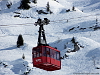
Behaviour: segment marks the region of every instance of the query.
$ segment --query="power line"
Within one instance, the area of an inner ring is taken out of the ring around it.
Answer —
[[[96,14],[94,15],[90,15],[79,17],[66,19],[59,20],[53,21],[49,21],[52,22],[56,22],[56,23],[60,21],[68,20],[81,18],[86,17],[95,16],[100,15],[100,14]]]
[[[22,25],[26,26],[30,26],[30,24],[35,24],[33,23],[26,23],[22,24],[10,24],[4,25],[0,25],[1,27],[4,26],[2,27],[9,26],[15,27],[21,25],[19,26],[24,26]],[[14,26],[15,25],[17,26]]]
[[[8,37],[17,36],[19,35],[2,35],[4,36],[1,35],[0,37]],[[28,34],[30,33],[26,34],[22,34],[25,36],[25,35],[28,36],[26,35],[33,36],[35,35],[33,34]],[[59,32],[57,33],[61,33],[63,32]],[[3,33],[5,34],[4,31]],[[46,34],[48,34],[47,32]]]
[[[25,23],[23,24],[10,24],[0,25],[0,27],[4,27],[8,26],[11,27],[24,26],[31,26],[35,24],[33,23]],[[96,14],[94,15],[90,15],[78,17],[74,18],[64,19],[60,20],[50,21],[50,23],[58,23],[62,21],[63,21],[67,20],[65,21],[69,20],[81,18],[87,17],[100,15],[100,14]],[[15,25],[17,26],[14,26]]]
[[[4,35],[0,36],[1,37],[10,37],[14,36],[18,37],[18,35]],[[29,35],[29,36],[33,36],[35,34],[23,34],[24,36]]]

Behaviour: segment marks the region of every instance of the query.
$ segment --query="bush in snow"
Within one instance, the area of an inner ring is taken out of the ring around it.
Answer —
[[[25,44],[23,43],[24,41],[22,36],[21,33],[18,37],[17,43],[17,47],[19,47]]]
[[[37,14],[52,14],[53,13],[50,9],[49,1],[48,3],[47,1],[46,11],[42,10],[37,10],[35,11],[39,13]]]
[[[14,17],[20,17],[20,15],[14,15]]]
[[[96,67],[96,69],[100,69],[99,67]]]
[[[64,59],[64,58],[68,59],[69,57],[69,56],[65,54],[64,56],[60,57],[60,59]]]
[[[74,52],[75,52],[79,50],[81,48],[78,46],[78,42],[76,42],[74,37],[73,36],[72,40],[71,40],[74,45],[74,50],[71,51]]]
[[[65,11],[68,12],[71,10],[69,9],[67,10]]]
[[[27,4],[30,3],[29,0],[22,0],[19,7],[17,8],[20,9],[25,9],[27,10],[31,7]]]
[[[25,72],[21,73],[21,75],[27,75],[31,72],[33,68],[31,68],[23,62],[23,66],[27,69],[26,70]]]
[[[10,10],[12,3],[11,2],[9,3],[8,1],[6,5]]]
[[[4,66],[5,69],[8,65],[2,62],[0,62],[0,64]]]
[[[25,59],[25,55],[23,53],[22,58],[23,59]]]
[[[75,52],[79,50],[80,48],[77,44],[76,42],[74,45],[74,50],[71,52]]]
[[[55,1],[59,3],[58,1],[54,0]]]
[[[64,49],[68,48],[67,47],[64,43]]]
[[[37,10],[35,11],[39,13],[37,14],[49,14],[47,13],[42,10]]]
[[[37,0],[35,0],[31,1],[35,4],[37,3]]]
[[[71,49],[67,50],[67,53],[74,52],[78,51],[80,48],[80,47],[84,47],[79,44],[78,45],[78,41],[77,43],[74,37],[71,39],[71,41],[73,44],[74,49]]]

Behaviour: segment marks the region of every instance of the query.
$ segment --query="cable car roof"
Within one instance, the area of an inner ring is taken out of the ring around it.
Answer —
[[[60,51],[53,47],[49,46],[38,46],[33,48],[44,47],[46,47],[56,51],[60,52]]]

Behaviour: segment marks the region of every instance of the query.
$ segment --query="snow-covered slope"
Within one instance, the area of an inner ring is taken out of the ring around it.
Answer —
[[[99,14],[100,10],[99,0],[56,0],[58,1],[51,0],[47,0],[41,1],[43,0],[37,0],[37,4],[32,3],[28,4],[32,7],[28,10],[23,10],[18,8],[20,4],[20,0],[1,0],[0,3],[0,75],[25,75],[23,74],[29,71],[30,73],[27,75],[58,75],[77,75],[77,74],[81,75],[82,73],[85,75],[90,74],[95,75],[99,75],[100,73],[100,69],[96,69],[97,67],[100,68],[100,42],[100,34],[99,36],[100,31],[100,27],[99,22],[100,22],[100,18]],[[38,34],[38,26],[33,25],[37,20],[38,18],[42,18],[40,19],[46,18],[50,19],[50,24],[44,26],[48,44],[53,47],[57,47],[61,52],[61,54],[62,58],[65,54],[70,56],[61,60],[62,64],[61,65],[61,70],[49,72],[32,66],[32,48],[36,46],[37,46]],[[68,49],[72,50],[74,49],[74,45],[71,41],[74,36],[77,43],[78,41],[78,45],[81,49],[75,52],[67,53]],[[54,13],[50,14],[39,14],[35,11],[38,10],[42,10],[46,11],[47,2],[49,2],[50,6],[50,10]],[[18,49],[16,45],[17,39],[19,34],[22,34],[24,41],[24,46],[19,47]],[[10,9],[7,8],[6,4],[11,2],[12,4]],[[23,61],[22,57],[23,53],[25,55],[25,59]],[[75,11],[72,11],[72,6],[75,6]],[[70,12],[66,12],[69,8]],[[97,21],[96,23],[96,19],[97,17]],[[94,14],[98,14],[98,15],[96,15]]]
[[[91,13],[95,12],[93,13],[98,12],[99,12],[100,8],[100,1],[98,0],[84,0],[86,1],[82,0],[65,0],[69,2],[70,2],[75,6],[79,8],[79,9],[84,11],[85,12],[93,12]]]

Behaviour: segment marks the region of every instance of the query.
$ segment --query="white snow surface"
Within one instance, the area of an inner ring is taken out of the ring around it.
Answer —
[[[28,4],[32,7],[28,10],[24,10],[16,8],[20,6],[20,0],[0,0],[0,75],[25,75],[24,73],[29,71],[31,69],[30,73],[27,75],[100,75],[100,69],[96,69],[96,67],[100,67],[100,28],[97,31],[92,28],[96,26],[96,17],[98,20],[97,26],[100,27],[100,15],[99,16],[100,8],[100,1],[98,0],[55,0],[57,1],[51,0],[37,0],[37,4],[32,3]],[[38,34],[38,30],[39,26],[35,26],[34,24],[37,20],[39,18],[47,18],[50,20],[50,24],[44,26],[45,31],[48,44],[53,47],[57,47],[57,49],[61,51],[61,56],[63,56],[66,54],[70,57],[66,58],[65,58],[61,60],[61,69],[56,71],[47,71],[34,67],[33,68],[32,59],[32,48],[37,46]],[[75,36],[75,40],[84,48],[79,47],[81,49],[76,52],[67,53],[66,51],[69,49],[73,49],[73,44],[70,40]],[[39,14],[35,11],[37,10],[42,10],[46,11],[46,6],[47,2],[49,2],[51,11],[54,13],[50,14]],[[19,47],[18,49],[16,45],[17,39],[19,34],[22,34],[24,41],[24,46]],[[6,6],[7,2],[12,2],[11,8],[9,10]],[[75,11],[72,11],[72,6],[75,6]],[[24,52],[25,58],[23,61],[22,56]],[[20,15],[20,17],[13,17],[16,15]],[[70,12],[66,12],[69,8]],[[15,13],[17,12],[21,14],[19,14]],[[74,28],[75,29],[71,30],[70,29]],[[4,66],[7,65],[6,67]]]

